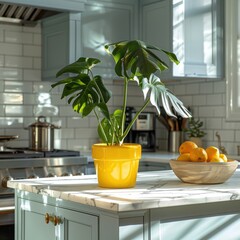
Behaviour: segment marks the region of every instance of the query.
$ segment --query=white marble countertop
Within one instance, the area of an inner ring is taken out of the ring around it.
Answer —
[[[69,177],[48,178],[8,181],[8,187],[13,188],[66,200],[113,211],[127,211],[175,206],[210,203],[213,202],[229,201],[240,200],[240,169],[239,168],[229,180],[222,184],[208,185],[199,185],[183,183],[176,177],[172,171],[159,171],[138,173],[136,188],[124,189],[107,189],[99,188],[97,184],[96,176],[92,175]]]

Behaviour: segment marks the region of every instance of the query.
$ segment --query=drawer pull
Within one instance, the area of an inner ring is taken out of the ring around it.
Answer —
[[[45,221],[47,225],[50,221],[51,222],[55,225],[54,226],[61,224],[61,222],[62,222],[60,217],[53,215],[49,215],[47,212],[45,215]]]

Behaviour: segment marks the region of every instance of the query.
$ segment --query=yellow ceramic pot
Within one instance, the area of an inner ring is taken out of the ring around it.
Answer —
[[[98,183],[100,187],[107,188],[130,188],[135,186],[139,163],[141,156],[141,145],[137,144],[130,144],[128,143],[120,145],[108,146],[105,144],[100,143],[92,145],[92,158],[94,159],[94,163],[98,179]]]

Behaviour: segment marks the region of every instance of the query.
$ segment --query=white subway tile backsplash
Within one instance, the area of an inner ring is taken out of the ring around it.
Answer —
[[[24,32],[37,33],[41,33],[41,23],[39,22],[34,26],[23,26],[21,31]]]
[[[89,123],[88,119],[89,117],[84,118],[84,119],[80,117],[68,117],[67,120],[67,128],[73,128],[77,129],[78,128],[89,128]]]
[[[26,81],[41,81],[41,71],[39,70],[35,70],[31,69],[33,70],[24,69],[23,72],[23,80]]]
[[[75,129],[73,128],[69,128],[65,129],[62,129],[57,131],[61,132],[61,139],[74,139],[74,135]]]
[[[0,128],[6,128],[4,129],[14,128],[19,129],[17,128],[22,129],[23,127],[23,121],[24,121],[26,120],[22,117],[11,117],[5,116],[7,117],[0,117]]]
[[[213,82],[202,82],[200,85],[200,93],[203,94],[208,94],[213,93]]]
[[[208,104],[211,105],[216,105],[214,106],[219,105],[223,105],[222,98],[222,94],[210,94],[212,95],[207,95],[206,98]]]
[[[204,128],[207,129],[213,129],[211,130],[218,129],[222,129],[222,122],[221,118],[210,118],[205,120]]]
[[[12,68],[1,68],[0,66],[0,80],[17,80],[22,81],[23,79],[23,71],[22,69]],[[0,45],[1,47],[1,43]]]
[[[21,68],[33,68],[33,58],[29,57],[15,56],[5,56],[5,65],[6,67]]]
[[[42,56],[41,55],[41,46],[33,45],[24,45],[23,48],[23,56],[38,57]]]
[[[199,116],[206,117],[225,117],[226,113],[225,112],[225,106],[206,106],[204,107],[200,106],[199,109]]]
[[[214,85],[214,93],[224,93],[225,95],[226,91],[226,81],[224,78],[223,80],[219,81],[221,80],[218,80],[213,83]]]
[[[207,98],[205,97],[202,96],[204,95],[196,95],[192,97],[192,104],[195,106],[202,106],[207,104]]]
[[[200,93],[200,89],[199,85],[201,84],[195,83],[197,84],[193,83],[195,84],[187,84],[186,89],[188,94],[199,94]]]
[[[78,129],[77,127],[74,133],[75,134],[75,138],[85,139],[86,138],[96,138],[98,137],[97,130],[96,128],[85,128],[79,127]]]
[[[0,54],[11,55],[21,56],[23,52],[23,46],[20,44],[4,43],[1,42],[0,47]]]
[[[59,112],[59,108],[57,106],[41,105],[39,104],[33,107],[33,115],[36,116],[41,116],[39,115],[48,116],[57,116]]]
[[[41,61],[43,60],[39,57],[34,57],[33,60],[33,68],[36,69],[40,69],[41,71],[42,63]]]
[[[32,82],[13,81],[4,81],[5,85],[4,83],[4,91],[10,93],[10,92],[27,93],[31,93],[32,91]]]
[[[0,29],[0,42],[2,43],[4,40],[4,33],[3,29]]]
[[[21,43],[19,44],[23,43],[32,44],[33,42],[33,34],[31,33],[25,33],[17,31],[5,31],[5,36],[4,41],[10,43]]]
[[[1,102],[4,104],[23,104],[23,94],[21,93],[4,93],[2,94],[4,95],[0,96]],[[2,97],[2,100],[1,98]]]
[[[22,116],[20,117],[32,116],[32,112],[33,112],[32,108],[34,107],[30,106],[26,106],[20,105],[22,106],[14,105],[9,105],[5,107],[5,112],[6,116]]]
[[[41,45],[42,41],[41,43],[41,34],[39,33],[35,33],[33,36],[33,44],[37,45]]]
[[[4,105],[0,105],[0,116],[4,116],[5,112],[5,110],[4,112],[5,106]]]
[[[0,55],[0,67],[3,67],[4,65],[4,56],[2,55]]]
[[[71,149],[79,151],[86,151],[90,149],[90,145],[89,143],[90,139],[86,138],[84,139],[77,139],[71,140],[73,139],[68,140],[67,145],[67,149]]]

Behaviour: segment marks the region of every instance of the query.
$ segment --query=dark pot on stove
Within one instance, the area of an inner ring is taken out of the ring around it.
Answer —
[[[39,116],[37,122],[34,123],[27,127],[29,128],[26,129],[29,129],[29,147],[31,150],[40,151],[52,151],[54,148],[54,131],[55,129],[59,129],[60,127],[47,122],[46,121],[46,117],[44,116]]]

